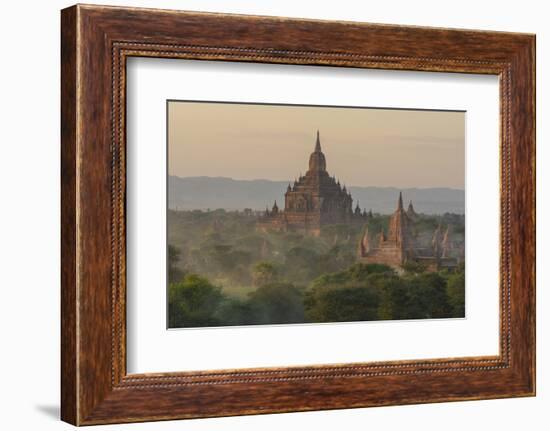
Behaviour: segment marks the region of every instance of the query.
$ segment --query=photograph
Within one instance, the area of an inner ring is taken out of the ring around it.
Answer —
[[[474,431],[484,426],[497,431],[550,430],[550,226],[550,52],[548,3],[467,0],[442,6],[442,1],[331,2],[207,0],[106,0],[99,4],[35,0],[3,2],[2,135],[1,201],[2,371],[0,428],[9,431],[62,431],[92,426],[89,431],[328,431],[339,430]]]
[[[167,325],[170,329],[238,326],[465,318],[465,144],[466,112],[398,107],[390,108],[167,100]]]

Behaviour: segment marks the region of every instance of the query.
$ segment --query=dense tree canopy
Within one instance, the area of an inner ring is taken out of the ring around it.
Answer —
[[[173,283],[169,285],[169,327],[218,326],[221,322],[215,316],[217,310],[224,298],[220,287],[213,286],[206,278],[193,274],[188,274],[180,283]]]
[[[385,265],[355,263],[356,244],[364,228],[355,226],[333,225],[324,230],[320,237],[305,236],[297,232],[256,232],[254,217],[218,210],[209,212],[199,211],[177,212],[169,211],[168,277],[169,327],[193,327],[268,324],[463,317],[465,308],[464,265],[453,271],[429,272],[420,264],[407,264],[399,272]],[[464,216],[446,214],[440,217],[421,217],[415,226],[417,236],[428,238],[429,231],[443,221],[453,226],[453,232],[463,232]],[[387,216],[374,215],[369,220],[369,230],[374,233],[387,228]]]

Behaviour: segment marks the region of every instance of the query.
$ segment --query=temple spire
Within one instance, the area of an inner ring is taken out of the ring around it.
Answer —
[[[399,210],[403,210],[403,203],[402,192],[399,193],[398,205],[397,209]]]
[[[315,152],[321,152],[320,138],[319,131],[318,129],[317,131],[317,135],[316,139]]]
[[[319,130],[317,130],[317,135],[315,147],[314,152],[311,153],[309,161],[309,169],[305,176],[313,174],[317,175],[321,172],[326,172],[326,161],[325,156],[321,150]]]
[[[407,215],[410,219],[414,221],[416,219],[417,215],[414,209],[413,205],[412,200],[410,200],[407,211]]]

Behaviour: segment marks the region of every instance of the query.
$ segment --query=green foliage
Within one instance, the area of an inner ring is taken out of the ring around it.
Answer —
[[[243,264],[245,265],[250,263],[250,253],[242,250],[234,249],[232,245],[222,244],[218,244],[205,250],[210,261],[219,272],[226,272],[231,270],[234,266]]]
[[[260,287],[249,295],[249,303],[254,317],[253,319],[256,324],[268,323],[270,324],[293,323],[304,323],[303,291],[290,283],[273,283]]]
[[[424,273],[427,269],[425,265],[419,262],[406,262],[403,266],[404,271],[409,274],[419,274]]]
[[[277,277],[277,271],[274,264],[267,262],[262,261],[254,265],[252,272],[253,284],[256,286],[262,286],[275,281]]]
[[[349,249],[343,245],[336,245],[332,247],[327,252],[319,256],[319,264],[321,269],[325,272],[333,272],[338,271],[349,266],[353,264],[355,257],[353,253]]]
[[[258,324],[250,302],[246,300],[243,300],[232,297],[226,297],[224,301],[220,304],[215,314],[220,325],[226,326]]]
[[[236,212],[218,210],[214,211],[168,211],[169,241],[168,255],[169,299],[169,327],[192,327],[315,322],[414,319],[464,316],[464,266],[453,272],[430,273],[420,264],[407,264],[399,274],[389,266],[378,264],[360,264],[355,261],[357,245],[365,226],[356,225],[335,225],[326,227],[319,237],[305,236],[299,232],[258,232],[255,228],[255,217]],[[440,217],[420,216],[415,225],[416,237],[429,242],[434,229],[440,224],[451,225],[451,235],[458,241],[463,240],[464,215],[446,214]],[[388,216],[375,214],[368,221],[369,230],[373,234],[387,228]]]
[[[168,279],[169,283],[177,282],[183,279],[184,275],[185,275],[183,271],[177,266],[180,260],[180,256],[181,252],[178,248],[172,245],[168,245]]]
[[[350,267],[343,271],[325,274],[317,278],[311,284],[312,288],[320,287],[333,286],[338,287],[350,282],[350,281],[357,282],[366,281],[367,277],[372,274],[386,274],[393,275],[394,273],[391,267],[381,264],[364,264],[358,263],[350,266]]]
[[[343,271],[322,275],[312,282],[310,288],[306,291],[304,304],[307,321],[316,322],[370,320],[378,320],[378,310],[381,300],[381,282],[397,277],[390,267],[380,264],[355,264]]]
[[[375,291],[366,286],[362,286],[358,285],[339,288],[324,287],[311,289],[307,291],[304,303],[306,320],[309,322],[332,322],[353,321],[376,320],[377,316],[378,301],[378,297]]]
[[[409,309],[410,303],[410,299],[407,284],[405,280],[395,275],[387,277],[378,274],[370,278],[370,283],[378,288],[379,296],[379,307],[377,311],[377,318],[380,320],[394,320],[414,318],[413,315],[414,311]]]
[[[394,275],[395,271],[390,267],[388,265],[375,263],[367,264],[361,264],[359,263],[352,266],[347,270],[354,279],[360,279],[366,276],[370,276],[372,274],[385,274]]]
[[[369,318],[361,318],[356,320],[389,320],[451,317],[454,311],[447,296],[447,281],[442,275],[435,273],[399,276],[386,265],[370,265],[356,264],[345,271],[321,276],[314,281],[306,292],[305,306],[307,321],[329,321],[335,317],[335,304],[339,304],[349,315],[345,320],[354,320],[353,316],[369,315]],[[345,305],[341,302],[335,302],[341,293],[355,299]]]
[[[294,280],[302,282],[307,281],[316,276],[320,270],[318,253],[314,250],[302,247],[292,247],[285,255],[285,267],[288,278]]]
[[[221,292],[221,288],[213,285],[205,278],[194,274],[188,274],[181,282],[170,284],[168,293],[169,301],[169,327],[185,327],[208,326],[216,326],[219,322],[215,315],[217,309],[224,298]]]
[[[409,291],[410,303],[409,305],[410,309],[408,318],[442,318],[451,316],[451,308],[448,301],[446,290],[446,281],[444,277],[437,273],[427,273],[412,277],[408,280],[410,285]]]
[[[169,284],[169,327],[197,327],[258,324],[295,323],[304,323],[303,294],[302,290],[291,284],[283,283],[274,283],[263,286],[250,293],[248,298],[243,300],[222,294],[221,288],[213,285],[206,279],[195,274],[189,274],[181,282]]]
[[[449,299],[449,303],[452,308],[452,312],[453,316],[458,317],[465,317],[465,274],[464,269],[458,272],[450,275],[447,284],[447,294]]]
[[[168,258],[169,266],[173,266],[176,265],[180,258],[180,250],[176,247],[172,245],[168,245]]]

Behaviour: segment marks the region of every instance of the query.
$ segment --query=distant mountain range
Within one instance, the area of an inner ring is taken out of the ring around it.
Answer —
[[[275,199],[279,206],[284,208],[284,194],[288,185],[287,181],[253,180],[236,180],[224,177],[185,177],[169,176],[168,183],[168,204],[170,209],[188,210],[197,209],[212,209],[241,210],[245,208],[250,208],[254,210],[262,210],[273,205]],[[408,188],[400,189],[392,187],[348,187],[354,201],[354,207],[358,200],[361,208],[379,213],[388,214],[395,210],[399,191],[403,191],[403,197],[406,207],[411,199],[415,209],[418,213],[432,214],[441,214],[448,212],[464,214],[465,204],[465,190],[446,188]]]

